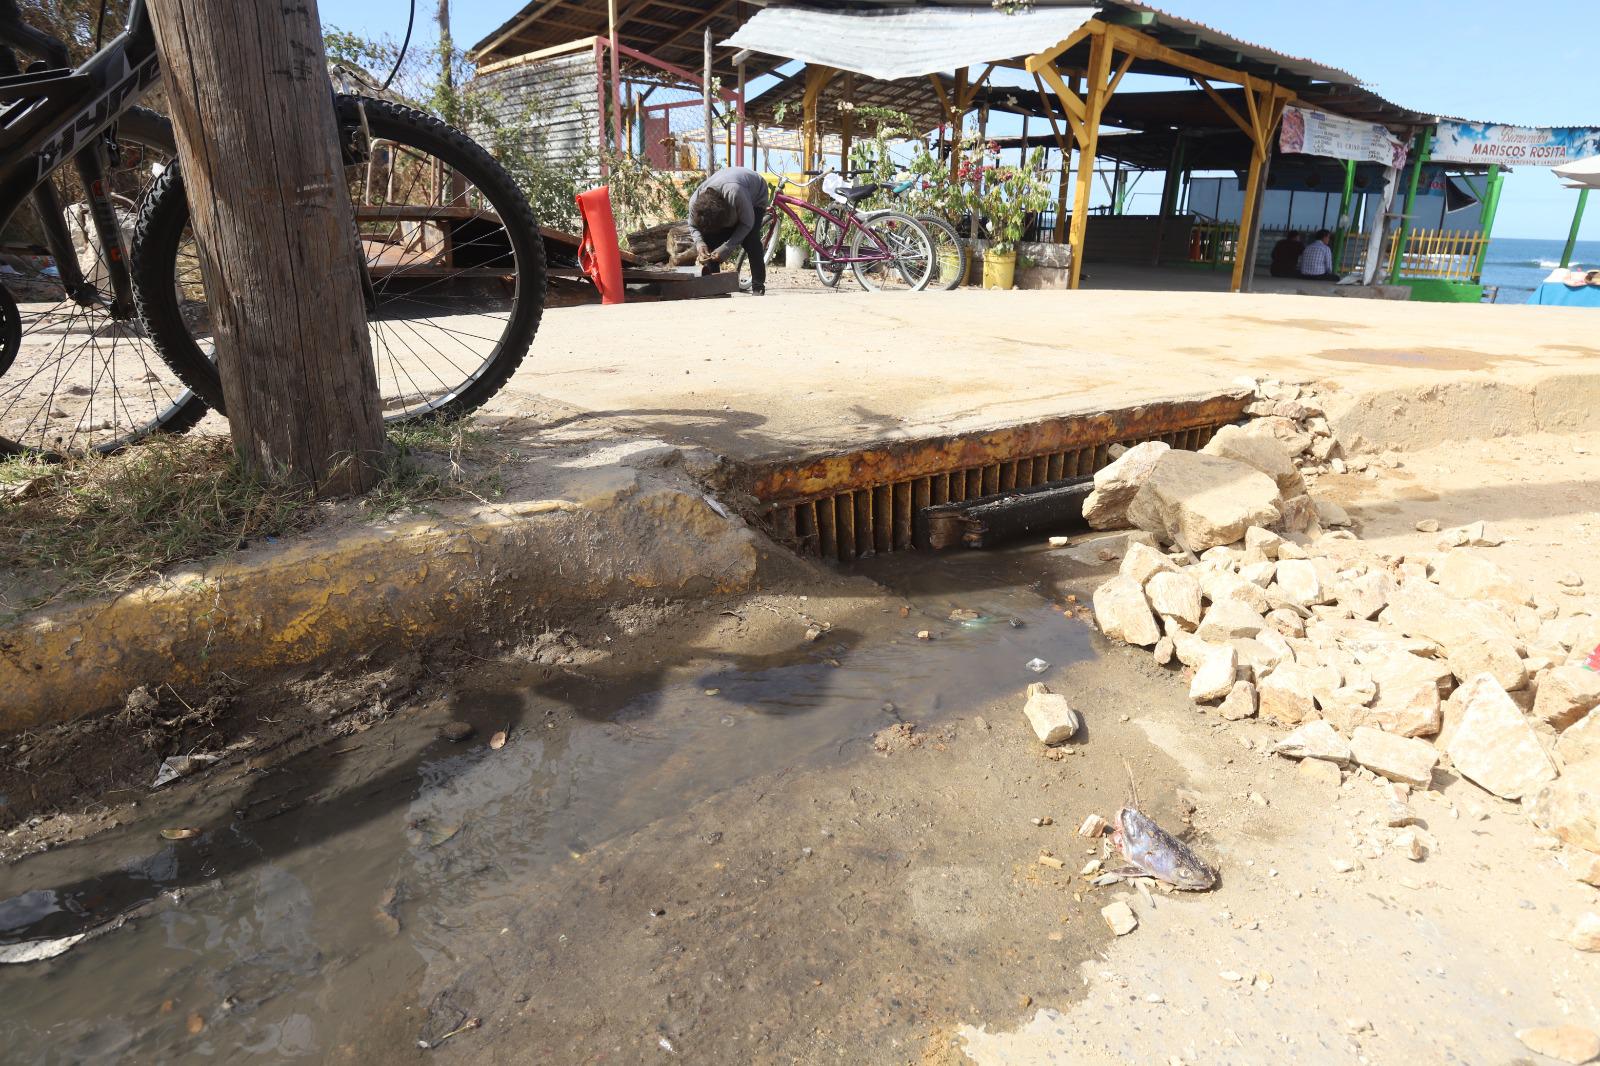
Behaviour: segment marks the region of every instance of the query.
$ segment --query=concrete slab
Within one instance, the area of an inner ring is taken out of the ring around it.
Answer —
[[[1033,292],[960,291],[918,294],[809,293],[703,302],[551,310],[525,366],[485,413],[521,423],[528,437],[634,432],[706,447],[740,461],[792,457],[869,443],[1024,424],[1036,419],[1216,395],[1242,374],[1323,383],[1347,397],[1410,396],[1448,384],[1424,419],[1399,428],[1415,436],[1488,405],[1491,434],[1539,432],[1543,418],[1571,432],[1600,427],[1600,404],[1572,403],[1573,389],[1600,386],[1600,319],[1579,309],[1406,303],[1299,296],[1127,291]],[[1363,409],[1348,430],[1379,441],[1404,404],[1381,402]],[[1538,386],[1558,376],[1567,380],[1541,395]],[[1487,385],[1504,390],[1499,399],[1480,395]]]

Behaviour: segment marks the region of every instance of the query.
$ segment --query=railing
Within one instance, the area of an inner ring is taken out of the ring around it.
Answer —
[[[1239,240],[1240,224],[1236,222],[1196,222],[1191,228],[1188,260],[1192,263],[1233,264]]]
[[[1488,236],[1476,231],[1412,230],[1409,236],[1399,273],[1401,277],[1438,279],[1469,282],[1476,280],[1479,258],[1488,243]],[[1390,239],[1385,258],[1386,272],[1393,272],[1399,243],[1396,235]]]

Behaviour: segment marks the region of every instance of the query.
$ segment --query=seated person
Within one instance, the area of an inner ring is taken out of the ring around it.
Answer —
[[[1300,278],[1310,280],[1337,281],[1337,276],[1334,270],[1333,256],[1330,245],[1331,234],[1329,230],[1323,229],[1318,231],[1312,242],[1305,248],[1300,257],[1298,265]]]
[[[1291,231],[1272,248],[1270,273],[1273,277],[1290,278],[1298,277],[1300,272],[1299,262],[1305,246],[1298,233]]]

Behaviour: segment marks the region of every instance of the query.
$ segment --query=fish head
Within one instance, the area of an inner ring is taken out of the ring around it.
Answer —
[[[1215,871],[1195,854],[1189,847],[1158,826],[1154,821],[1133,808],[1125,807],[1118,811],[1117,826],[1121,838],[1120,850],[1124,857],[1151,876],[1184,890],[1200,891],[1212,888],[1218,880]]]

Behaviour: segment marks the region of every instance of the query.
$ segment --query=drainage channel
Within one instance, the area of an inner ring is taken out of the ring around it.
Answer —
[[[886,442],[862,448],[745,468],[744,484],[760,503],[767,533],[800,554],[847,562],[879,554],[929,547],[924,512],[927,507],[973,500],[1089,475],[1112,462],[1111,448],[1160,439],[1175,448],[1194,450],[1203,446],[1217,429],[1242,417],[1250,396],[1240,391],[1201,399],[1157,403],[1118,410],[1064,416],[1016,426],[926,439]]]

